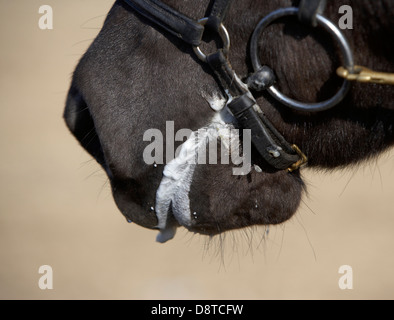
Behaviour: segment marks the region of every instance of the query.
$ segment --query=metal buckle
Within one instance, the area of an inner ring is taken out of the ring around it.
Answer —
[[[350,71],[344,67],[339,67],[337,70],[337,75],[349,81],[355,81],[365,83],[372,83],[383,84],[394,85],[394,73],[377,72],[367,68],[363,66],[355,66],[353,72]]]
[[[303,153],[297,145],[293,144],[292,147],[296,153],[300,156],[300,160],[295,163],[288,168],[287,171],[291,173],[292,172],[299,169],[303,166],[307,164],[308,160],[307,156]]]
[[[227,30],[221,22],[219,29],[219,34],[223,43],[223,47],[222,49],[224,54],[227,56],[228,53],[230,48],[230,38]],[[207,60],[207,55],[204,54],[201,50],[199,46],[194,46],[193,49],[198,58],[204,62],[208,61]],[[198,20],[198,23],[202,25],[204,27],[208,20],[208,17]]]

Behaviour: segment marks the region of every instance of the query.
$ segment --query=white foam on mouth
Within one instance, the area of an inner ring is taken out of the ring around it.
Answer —
[[[173,238],[176,231],[176,227],[167,224],[168,214],[172,203],[172,212],[180,224],[185,225],[190,225],[190,208],[188,196],[195,168],[194,159],[195,155],[196,135],[194,131],[189,138],[182,144],[180,154],[167,164],[163,171],[163,177],[156,193],[156,204],[155,209],[158,220],[157,227],[161,230],[156,239],[159,242],[163,243]]]
[[[227,99],[217,92],[210,94],[203,92],[202,94],[203,98],[207,101],[212,109],[217,112],[221,111],[226,105],[226,103],[228,103]]]
[[[219,136],[223,145],[228,149],[230,145],[230,132],[229,128],[233,128],[233,124],[227,124],[234,121],[234,119],[225,106],[226,100],[218,96],[214,96],[212,100],[217,101],[209,101],[210,105],[217,111],[207,127],[193,132],[189,138],[181,145],[179,155],[171,161],[164,167],[162,180],[156,193],[156,202],[155,209],[158,220],[157,228],[161,229],[156,239],[159,242],[163,243],[173,238],[176,232],[177,227],[168,222],[168,214],[171,208],[174,216],[180,224],[187,227],[191,225],[192,221],[190,209],[190,205],[189,192],[197,162],[198,152],[199,148],[205,148],[207,143],[213,139],[218,141]]]

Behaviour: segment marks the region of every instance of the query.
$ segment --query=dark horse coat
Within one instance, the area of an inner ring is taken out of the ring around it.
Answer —
[[[142,157],[149,142],[144,141],[144,131],[154,128],[166,133],[166,121],[173,121],[175,132],[183,127],[194,131],[209,125],[218,113],[208,103],[224,104],[223,95],[209,68],[196,58],[191,47],[140,16],[121,1],[116,1],[107,18],[102,29],[76,68],[67,100],[64,116],[68,127],[82,145],[98,162],[108,174],[116,204],[127,219],[147,228],[161,228],[164,233],[160,240],[169,239],[179,224],[194,232],[212,234],[252,225],[281,223],[290,218],[297,210],[304,190],[304,185],[299,172],[274,171],[252,152],[252,163],[258,165],[246,175],[232,175],[233,166],[228,164],[196,165],[192,171],[184,167],[175,168],[182,179],[159,196],[158,188],[162,185],[165,164],[147,164]],[[316,113],[309,113],[293,111],[275,101],[266,93],[255,93],[260,108],[289,142],[297,144],[309,158],[309,167],[328,169],[356,164],[377,155],[394,143],[394,88],[386,85],[368,84],[354,84],[343,102],[330,110]],[[261,61],[274,69],[278,80],[277,85],[283,93],[302,101],[321,101],[333,95],[342,82],[335,74],[336,68],[341,65],[341,58],[335,43],[321,28],[312,29],[302,25],[294,19],[286,18],[268,27],[263,35],[265,44],[260,51]],[[324,15],[335,23],[340,19],[339,6],[346,4],[352,6],[354,15],[353,30],[343,30],[354,52],[355,63],[381,71],[394,72],[394,1],[339,0],[329,1]],[[231,37],[230,61],[237,74],[244,80],[252,70],[248,54],[248,41],[258,21],[273,10],[298,4],[299,1],[281,0],[271,1],[243,0],[234,2],[224,22]],[[194,19],[204,18],[210,0],[162,0],[168,5]],[[165,212],[166,220],[160,226],[157,215],[160,205]],[[182,169],[189,172],[185,180]],[[179,140],[174,147],[183,144]]]

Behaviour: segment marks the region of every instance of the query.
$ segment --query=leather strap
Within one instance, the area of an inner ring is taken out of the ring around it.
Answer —
[[[227,58],[222,49],[217,50],[219,51],[207,56],[207,62],[211,68],[215,73],[217,79],[224,90],[228,92],[226,94],[234,98],[249,92],[249,91],[246,87],[239,83],[239,81],[235,81],[236,77],[235,73],[232,68]]]
[[[206,27],[210,28],[217,32],[219,31],[220,25],[222,23],[233,0],[214,0],[208,16],[208,20],[206,24]]]
[[[317,26],[317,22],[316,17],[317,14],[322,14],[326,6],[326,0],[301,0],[299,7],[298,15],[298,19],[302,22],[312,26],[315,27]]]
[[[204,27],[196,21],[180,13],[158,0],[124,0],[127,4],[140,14],[157,25],[181,39],[185,42],[194,46],[199,46],[204,32]]]
[[[251,135],[252,143],[263,158],[267,163],[276,169],[283,170],[290,168],[295,163],[300,160],[299,156],[284,138],[274,127],[264,114],[255,111],[255,106],[257,103],[250,92],[242,82],[240,81],[231,67],[226,57],[220,49],[219,51],[207,57],[207,61],[214,72],[218,81],[228,96],[231,97],[231,102],[227,105],[231,112],[237,120],[241,128],[247,129],[251,129]]]

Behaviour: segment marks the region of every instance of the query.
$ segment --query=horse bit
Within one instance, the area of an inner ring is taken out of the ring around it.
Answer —
[[[252,35],[250,45],[250,54],[254,73],[248,77],[246,83],[242,82],[233,69],[228,59],[228,53],[230,49],[230,38],[223,22],[232,0],[214,0],[211,4],[209,16],[196,21],[180,13],[158,0],[124,0],[130,7],[143,16],[160,27],[191,45],[198,58],[210,66],[219,84],[228,98],[227,106],[236,119],[240,127],[251,130],[252,143],[266,162],[277,170],[295,171],[307,163],[307,158],[297,146],[288,142],[276,129],[261,110],[249,89],[258,91],[267,90],[271,96],[284,105],[299,111],[316,112],[330,109],[342,101],[351,87],[351,81],[367,82],[394,85],[394,74],[376,72],[363,67],[354,65],[353,54],[348,42],[340,30],[329,20],[322,15],[326,5],[326,0],[301,0],[299,6],[279,9],[269,14],[258,23]],[[334,96],[327,100],[315,103],[305,103],[289,98],[276,88],[274,71],[269,67],[261,63],[258,54],[258,41],[264,29],[278,19],[287,16],[297,16],[301,22],[313,27],[320,26],[325,30],[338,42],[344,61],[344,67],[337,68],[337,75],[344,79],[341,87]],[[220,37],[224,46],[208,56],[199,49],[205,29],[214,30]]]

